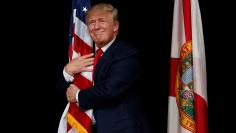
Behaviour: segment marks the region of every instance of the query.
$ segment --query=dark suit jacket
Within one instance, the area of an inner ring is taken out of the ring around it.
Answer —
[[[94,86],[86,90],[81,90],[79,94],[79,103],[80,107],[86,110],[91,108],[94,110],[94,114],[96,122],[97,129],[97,133],[143,133],[143,130],[149,130],[145,121],[142,117],[143,117],[139,108],[137,100],[135,93],[138,90],[137,85],[135,88],[135,82],[139,75],[140,70],[140,66],[138,58],[138,51],[124,42],[118,41],[116,40],[107,50],[100,59],[97,64],[96,70],[94,74]]]

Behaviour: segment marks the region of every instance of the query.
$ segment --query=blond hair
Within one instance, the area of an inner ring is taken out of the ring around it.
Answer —
[[[87,11],[86,16],[86,23],[92,11],[93,12],[98,12],[96,11],[102,12],[102,11],[107,13],[111,13],[113,17],[113,20],[118,21],[118,10],[111,5],[111,4],[104,3],[101,3],[97,4],[93,6]]]

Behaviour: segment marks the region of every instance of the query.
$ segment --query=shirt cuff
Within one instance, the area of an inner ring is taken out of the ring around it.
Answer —
[[[76,93],[76,100],[79,104],[78,95],[80,91],[79,89]]]
[[[63,70],[63,75],[66,81],[69,82],[73,82],[74,78],[73,75],[68,74],[65,70],[65,67]]]

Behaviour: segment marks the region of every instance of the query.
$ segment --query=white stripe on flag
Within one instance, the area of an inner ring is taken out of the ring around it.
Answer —
[[[84,77],[92,82],[93,82],[92,76],[92,72],[82,72],[81,75],[84,76]],[[93,69],[93,66],[90,66],[87,68],[92,69]]]
[[[74,15],[75,19],[74,18],[75,23],[74,21],[75,27],[75,34],[82,40],[92,48],[93,47],[92,44],[92,39],[91,39],[89,34],[88,31],[86,24],[79,19],[75,16]]]

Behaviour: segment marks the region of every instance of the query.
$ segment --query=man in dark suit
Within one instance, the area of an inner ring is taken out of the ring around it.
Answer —
[[[118,16],[118,10],[109,4],[100,3],[92,7],[86,14],[86,22],[88,26],[89,34],[95,43],[97,52],[96,54],[100,53],[100,57],[99,62],[95,61],[96,66],[94,72],[94,86],[84,90],[80,90],[77,86],[73,85],[69,86],[66,93],[68,102],[78,102],[78,104],[83,110],[93,109],[94,113],[96,131],[92,133],[145,133],[150,131],[147,124],[140,109],[136,95],[137,87],[135,84],[139,75],[140,69],[137,50],[126,43],[116,39],[119,27]],[[92,55],[86,55],[80,59],[84,61],[74,60],[67,64],[65,68],[66,73],[72,75],[79,72],[87,70],[87,66],[91,65],[93,60]]]

